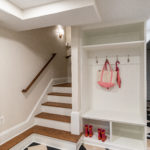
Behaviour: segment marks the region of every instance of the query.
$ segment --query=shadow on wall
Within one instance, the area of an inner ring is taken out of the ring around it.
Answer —
[[[1,82],[0,89],[0,114],[5,117],[5,122],[1,126],[0,131],[4,131],[26,120],[44,90],[51,78],[58,77],[63,77],[67,76],[67,66],[65,57],[65,38],[59,39],[55,33],[56,27],[48,27],[50,28],[45,28],[27,31],[20,32],[16,32],[5,28],[0,28],[0,43],[1,47],[0,54],[0,63],[1,73],[0,84]],[[27,94],[24,94],[20,91],[28,85],[45,64],[48,60],[53,52],[57,53],[56,57],[42,74]]]

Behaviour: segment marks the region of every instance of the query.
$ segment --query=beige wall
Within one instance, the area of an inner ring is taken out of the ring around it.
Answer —
[[[51,78],[55,77],[65,77],[67,74],[67,68],[65,56],[66,55],[65,50],[65,38],[59,39],[55,32],[56,28],[51,26],[50,28],[46,28],[29,31],[21,32],[16,32],[8,30],[9,29],[0,28],[0,115],[3,115],[5,117],[5,121],[3,125],[0,125],[0,131],[3,131],[20,123],[26,120],[41,95],[43,91],[46,87]],[[44,72],[27,94],[24,94],[20,91],[28,85],[28,84],[39,71],[48,60],[52,52],[56,52],[57,54],[54,60]]]

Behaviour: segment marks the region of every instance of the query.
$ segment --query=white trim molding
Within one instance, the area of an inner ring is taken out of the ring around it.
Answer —
[[[81,117],[80,112],[72,112],[71,115],[71,133],[76,135],[80,135],[80,134],[82,131],[81,126],[82,128],[81,123]]]

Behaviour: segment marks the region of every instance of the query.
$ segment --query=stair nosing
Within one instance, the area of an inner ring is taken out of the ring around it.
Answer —
[[[44,112],[41,113],[36,115],[35,118],[43,119],[47,120],[51,120],[61,122],[67,123],[71,123],[71,118],[70,116],[61,115],[57,114],[48,113]],[[65,117],[70,119],[68,122],[68,120],[66,121],[67,120],[63,121],[65,120],[54,119],[50,118],[52,119],[49,118],[38,116],[42,114],[53,115],[61,117]]]
[[[56,84],[52,86],[55,87],[63,87],[68,88],[72,88],[72,86],[66,86],[63,84],[71,84],[69,83],[63,83],[59,84]]]
[[[47,94],[50,96],[54,96],[67,97],[72,97],[72,94],[71,93],[67,93],[57,92],[51,92]],[[57,94],[58,94],[58,95],[57,96]],[[59,94],[60,94],[60,95],[59,96]],[[66,95],[65,96],[65,94],[66,94]]]
[[[72,104],[66,103],[52,102],[46,102],[42,104],[42,106],[53,107],[63,108],[68,109],[72,109]],[[46,105],[46,103],[49,103],[58,104],[58,106],[54,105]],[[71,107],[65,106],[59,106],[59,104],[61,105],[65,104],[63,105],[71,105]]]

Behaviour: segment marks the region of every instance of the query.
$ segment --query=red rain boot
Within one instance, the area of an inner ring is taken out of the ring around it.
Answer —
[[[102,140],[101,130],[103,129],[99,128],[98,129],[98,139],[101,140]]]
[[[104,133],[106,133],[105,129],[102,129],[101,132],[102,138],[102,142],[105,142],[107,138],[106,134]]]
[[[88,137],[89,133],[88,129],[88,125],[85,125],[85,137]]]
[[[89,127],[89,137],[92,137],[93,135],[93,126],[91,124]]]

